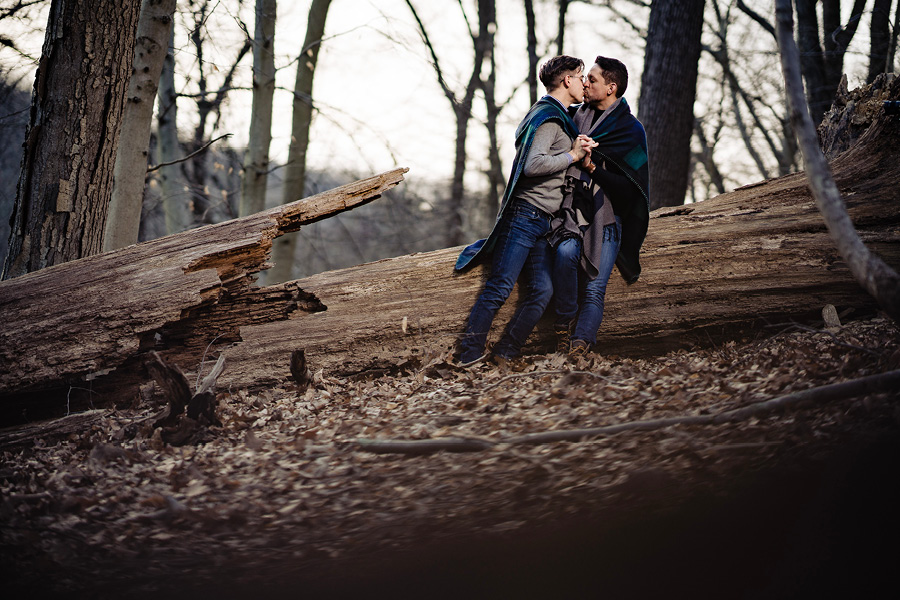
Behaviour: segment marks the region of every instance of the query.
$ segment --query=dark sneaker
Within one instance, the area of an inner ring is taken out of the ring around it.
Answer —
[[[558,353],[565,354],[570,351],[570,326],[565,326],[555,325],[555,329],[554,329],[557,342],[556,350]]]
[[[569,358],[584,357],[590,352],[590,345],[585,340],[575,339],[571,341],[571,344],[568,353]]]

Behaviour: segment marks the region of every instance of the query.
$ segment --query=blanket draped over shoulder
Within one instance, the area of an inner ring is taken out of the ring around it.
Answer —
[[[578,134],[576,126],[569,115],[555,99],[545,96],[538,101],[529,111],[518,127],[515,135],[516,153],[509,178],[504,192],[497,218],[488,238],[479,240],[463,249],[457,260],[454,269],[460,272],[474,266],[489,256],[499,236],[499,226],[505,211],[509,208],[517,184],[524,168],[536,130],[544,123],[550,120],[558,121],[566,133],[574,140]]]
[[[589,134],[599,145],[592,150],[592,161],[599,166],[604,161],[615,164],[637,187],[641,194],[622,199],[609,199],[617,216],[622,219],[622,230],[621,243],[616,265],[627,283],[635,283],[640,274],[639,252],[645,238],[649,222],[649,182],[648,151],[645,131],[642,125],[632,113],[626,100],[622,97]]]

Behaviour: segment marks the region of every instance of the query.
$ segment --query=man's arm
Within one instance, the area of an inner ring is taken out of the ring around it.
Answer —
[[[560,153],[552,154],[551,147],[560,136],[565,136],[560,126],[551,120],[542,124],[535,133],[523,170],[524,176],[536,177],[549,175],[565,169],[573,162],[579,160],[586,155],[585,147],[586,143],[580,136],[573,141],[571,149]]]

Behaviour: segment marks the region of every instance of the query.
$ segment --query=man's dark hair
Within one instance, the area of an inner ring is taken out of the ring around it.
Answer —
[[[547,60],[541,67],[539,73],[539,78],[548,91],[555,89],[560,85],[564,78],[568,73],[579,69],[583,69],[584,65],[583,61],[578,58],[565,55],[560,55]]]
[[[616,97],[620,97],[625,93],[628,83],[628,74],[627,69],[623,63],[617,59],[601,56],[597,56],[594,63],[600,67],[603,78],[608,82],[615,82],[617,87]]]

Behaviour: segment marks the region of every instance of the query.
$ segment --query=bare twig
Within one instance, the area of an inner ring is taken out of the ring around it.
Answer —
[[[164,162],[147,168],[147,173],[152,172],[163,167],[185,162],[207,150],[212,144],[224,138],[232,136],[234,134],[227,133],[209,141],[200,148],[184,157],[173,161]]]
[[[736,409],[705,415],[671,417],[628,422],[600,427],[540,432],[489,440],[482,438],[442,438],[419,440],[356,440],[361,450],[378,453],[425,454],[443,450],[457,452],[471,452],[489,449],[499,444],[538,444],[562,441],[579,441],[631,431],[660,429],[678,425],[713,425],[738,421],[797,406],[814,401],[820,403],[900,389],[900,369],[889,372],[804,390]]]

